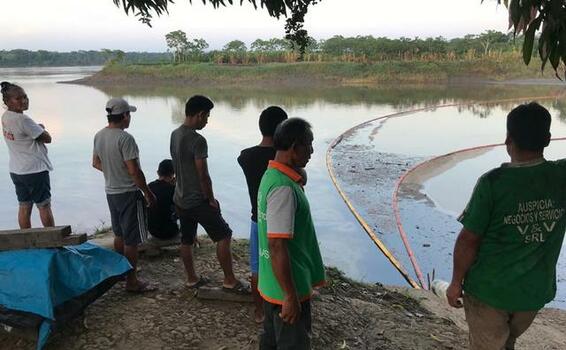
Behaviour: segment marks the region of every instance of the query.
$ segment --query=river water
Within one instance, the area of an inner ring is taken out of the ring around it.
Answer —
[[[208,125],[202,132],[209,144],[209,165],[215,193],[222,205],[224,216],[238,237],[247,237],[249,228],[249,202],[245,180],[236,160],[241,149],[258,143],[260,139],[257,121],[261,110],[270,105],[280,105],[293,117],[303,117],[312,123],[315,135],[314,154],[306,169],[310,178],[306,190],[309,197],[325,263],[339,268],[351,277],[368,282],[399,284],[406,283],[378,251],[349,212],[332,185],[325,164],[325,152],[333,139],[350,127],[372,118],[404,110],[440,104],[556,94],[562,89],[555,86],[494,86],[470,87],[432,86],[374,88],[355,87],[347,88],[287,88],[283,87],[255,88],[210,86],[197,88],[186,86],[155,86],[149,81],[145,84],[99,88],[59,83],[84,77],[96,71],[98,67],[42,68],[0,69],[0,80],[14,81],[25,89],[30,99],[29,115],[36,121],[45,124],[53,137],[53,143],[47,148],[55,170],[51,173],[54,215],[57,224],[71,224],[75,232],[91,232],[109,225],[110,221],[104,193],[104,181],[102,175],[91,167],[93,134],[106,125],[104,106],[109,97],[121,96],[138,107],[128,130],[138,142],[142,167],[149,181],[154,180],[158,162],[168,157],[169,134],[183,121],[184,101],[194,93],[209,95],[215,103]],[[386,133],[391,139],[383,144],[418,155],[423,150],[438,144],[442,138],[420,138],[419,128],[444,128],[433,121],[422,125],[407,123],[395,133]],[[17,200],[8,172],[8,159],[6,147],[2,141],[0,148],[0,229],[16,228]],[[452,108],[453,124],[445,129],[467,127],[462,119],[492,120],[493,107]],[[39,225],[38,217],[34,214],[33,225]],[[471,145],[479,140],[469,139]],[[503,104],[501,110],[510,106]]]

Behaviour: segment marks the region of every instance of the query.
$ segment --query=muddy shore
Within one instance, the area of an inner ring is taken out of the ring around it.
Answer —
[[[400,261],[412,278],[417,278],[399,234],[393,206],[393,197],[398,179],[414,166],[431,158],[429,157],[412,157],[408,155],[383,152],[375,148],[368,140],[378,137],[382,128],[388,119],[384,118],[353,128],[341,136],[329,153],[330,162],[338,184],[350,203],[393,254]],[[436,245],[448,246],[452,249],[459,228],[455,219],[434,209],[434,203],[419,189],[423,180],[415,173],[406,178],[399,188],[399,204],[400,214],[413,247],[429,247],[420,249],[421,253],[426,250],[431,253],[418,255],[421,267],[430,267],[441,260],[442,266],[451,266],[451,254],[440,257],[431,252],[440,250]],[[544,308],[537,317],[533,325],[517,342],[517,349],[566,349],[566,335],[559,329],[566,329],[566,311],[552,308]],[[427,291],[403,288],[392,289],[419,300],[422,306],[433,312],[439,317],[451,319],[464,332],[467,328],[462,312],[451,308],[438,298],[431,298]],[[462,153],[430,163],[431,170],[418,172],[422,176],[433,176],[439,171],[453,163],[472,156],[468,153]],[[431,267],[423,270],[426,279],[426,273],[432,271]],[[447,275],[439,277],[446,279],[451,277]]]
[[[161,248],[158,254],[141,254],[140,273],[143,278],[159,283],[160,290],[142,295],[132,295],[125,292],[123,284],[118,284],[86,309],[85,313],[53,336],[45,349],[124,349],[128,350],[153,349],[257,349],[260,326],[253,322],[251,305],[218,301],[204,301],[195,297],[193,291],[184,287],[184,278],[177,247]],[[328,285],[320,290],[321,295],[313,303],[313,349],[461,349],[467,338],[462,311],[450,309],[441,299],[429,292],[372,284],[362,284],[344,277],[337,269],[327,268]],[[565,314],[546,309],[520,345],[526,349],[563,349],[566,345],[562,335],[566,320]],[[201,247],[196,250],[196,270],[212,278],[213,284],[220,284],[221,278],[215,258],[214,244],[203,236]],[[236,274],[242,278],[248,274],[247,240],[236,240],[233,246]],[[0,349],[34,349],[34,343],[1,333]]]

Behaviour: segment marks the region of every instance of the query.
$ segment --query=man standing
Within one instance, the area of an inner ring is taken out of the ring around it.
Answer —
[[[31,228],[31,216],[33,204],[37,206],[43,226],[48,227],[54,226],[54,220],[51,208],[50,176],[49,172],[53,170],[49,159],[46,145],[52,142],[51,136],[42,124],[38,124],[23,112],[27,110],[29,106],[28,96],[20,86],[7,82],[1,82],[0,87],[3,101],[7,108],[1,118],[3,135],[7,145],[10,160],[9,162],[10,176],[14,184],[19,204],[18,215],[18,222],[21,229]]]
[[[277,152],[274,160],[270,162],[261,182],[258,194],[259,266],[259,292],[264,299],[264,329],[260,343],[260,349],[310,349],[311,317],[310,299],[314,287],[324,284],[325,280],[324,268],[307,198],[300,184],[302,179],[295,169],[304,168],[313,152],[312,144],[313,138],[310,123],[298,118],[290,118],[279,125],[274,136],[274,146]]]
[[[532,102],[515,108],[508,114],[506,145],[511,161],[480,176],[468,205],[459,219],[464,226],[455,244],[453,278],[447,292],[449,303],[455,307],[462,307],[458,300],[464,291],[463,297],[466,319],[469,326],[470,348],[474,350],[488,350],[514,349],[515,341],[530,325],[540,309],[554,298],[556,291],[556,265],[564,237],[566,222],[566,160],[548,161],[543,158],[543,150],[549,144],[551,117],[548,111],[539,104]]]
[[[274,159],[276,150],[273,147],[273,137],[276,128],[282,121],[287,119],[287,113],[279,107],[275,106],[271,106],[262,111],[259,120],[259,128],[262,135],[262,140],[258,145],[242,150],[240,155],[237,160],[243,171],[246,179],[251,205],[250,250],[251,290],[255,305],[254,318],[257,323],[263,322],[263,301],[257,290],[259,262],[258,233],[257,220],[257,195],[262,176],[267,168],[269,161]]]
[[[180,222],[181,234],[181,255],[187,276],[187,288],[198,288],[209,281],[206,277],[198,276],[194,268],[193,255],[192,250],[198,224],[202,225],[208,235],[217,245],[216,250],[218,260],[224,273],[223,290],[240,294],[249,294],[249,288],[235,277],[233,271],[231,250],[230,246],[231,242],[232,231],[221,215],[219,202],[215,199],[207,164],[208,150],[206,139],[196,131],[206,126],[211,111],[214,106],[212,101],[204,96],[197,95],[190,98],[187,102],[185,108],[185,122],[171,134],[170,150],[176,176],[176,183],[174,201]]]
[[[131,118],[130,113],[137,110],[135,106],[131,106],[122,98],[113,98],[108,101],[106,106],[108,125],[97,133],[94,138],[93,167],[103,172],[105,180],[105,189],[110,212],[113,231],[115,235],[114,244],[115,250],[126,257],[134,269],[126,277],[126,290],[132,292],[143,292],[155,290],[155,287],[138,279],[136,271],[138,256],[138,245],[147,239],[147,234],[144,197],[148,205],[153,206],[156,200],[154,195],[148,187],[139,163],[139,153],[137,145],[133,137],[124,130],[129,127]]]

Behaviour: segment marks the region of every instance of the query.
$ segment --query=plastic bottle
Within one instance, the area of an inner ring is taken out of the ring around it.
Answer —
[[[442,298],[447,302],[448,302],[447,296],[446,293],[448,288],[450,284],[449,282],[443,280],[435,279],[431,284],[431,288],[433,292],[433,293]],[[460,298],[456,301],[461,305],[463,305],[463,299]]]

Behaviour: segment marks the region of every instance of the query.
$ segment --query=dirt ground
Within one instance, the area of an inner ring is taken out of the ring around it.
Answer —
[[[123,349],[127,350],[158,349],[203,349],[208,350],[257,349],[261,327],[253,322],[251,304],[199,300],[194,293],[183,286],[184,278],[177,247],[163,248],[158,256],[142,255],[140,273],[143,278],[159,283],[160,290],[142,295],[132,295],[124,292],[124,285],[120,283],[87,308],[84,314],[52,337],[45,349],[61,349]],[[448,308],[440,299],[429,292],[357,283],[348,279],[335,269],[327,269],[328,285],[320,290],[321,294],[313,303],[313,349],[463,349],[467,338],[462,313]],[[545,310],[543,317],[538,319],[535,328],[529,331],[531,341],[521,347],[527,349],[565,349],[566,343],[563,333],[566,326],[566,317],[562,311]],[[212,278],[215,284],[221,284],[221,279],[212,242],[203,237],[201,247],[196,250],[196,262],[198,271]],[[243,278],[248,272],[247,241],[238,239],[233,246],[236,273]],[[0,334],[0,349],[34,349],[34,343],[6,334]]]

